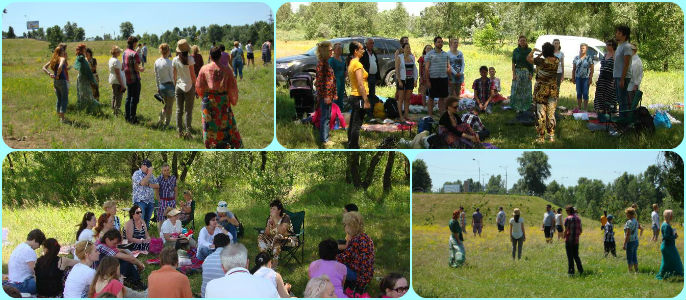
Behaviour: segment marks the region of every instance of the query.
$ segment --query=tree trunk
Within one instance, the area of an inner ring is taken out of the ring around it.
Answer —
[[[267,160],[267,152],[265,151],[261,151],[261,164],[260,171],[263,172],[264,172],[266,166]]]
[[[162,159],[162,160],[164,163],[168,163],[168,155],[167,151],[164,151],[160,152]]]
[[[187,161],[181,163],[183,168],[181,176],[179,179],[181,182],[185,182],[185,180],[187,173],[189,169],[196,157],[198,153],[198,151],[193,151],[192,150],[191,155]]]
[[[131,175],[140,168],[140,165],[141,161],[140,156],[138,152],[134,151],[135,152],[131,152],[131,154],[129,157],[129,161],[130,173]]]
[[[389,193],[392,187],[391,182],[391,178],[393,166],[395,158],[395,152],[393,151],[389,151],[389,153],[385,170],[383,178],[383,188],[384,194]]]
[[[353,185],[356,189],[361,187],[361,182],[359,170],[359,152],[357,151],[350,151],[348,157],[348,163],[350,171],[350,173]]]
[[[377,151],[372,158],[369,165],[367,169],[367,173],[364,182],[363,181],[362,186],[366,191],[371,184],[372,184],[374,177],[374,172],[376,168],[384,153],[380,151]]]
[[[7,159],[8,161],[11,174],[12,175],[14,175],[14,169],[12,159],[12,153],[10,153],[7,155]]]
[[[178,156],[179,152],[175,151],[174,153],[173,151],[172,159],[171,170],[173,175],[177,178],[178,178]]]
[[[409,160],[406,156],[402,156],[404,157],[403,162],[404,160],[404,167],[405,177],[405,181],[409,183],[410,181],[410,164]]]

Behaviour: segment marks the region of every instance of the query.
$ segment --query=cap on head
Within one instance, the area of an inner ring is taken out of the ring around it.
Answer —
[[[141,162],[141,166],[152,167],[152,163],[147,159],[145,159]]]

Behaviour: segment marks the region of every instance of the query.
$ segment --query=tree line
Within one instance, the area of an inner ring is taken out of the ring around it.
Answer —
[[[543,183],[550,175],[551,168],[547,161],[547,155],[540,151],[528,151],[518,158],[518,172],[521,178],[508,190],[503,179],[500,175],[492,175],[484,186],[476,179],[459,180],[443,183],[460,185],[463,192],[478,192],[490,194],[504,194],[535,195],[553,203],[558,206],[573,205],[584,215],[595,218],[600,216],[604,209],[613,214],[621,213],[628,205],[635,203],[647,212],[654,202],[664,208],[674,209],[675,216],[683,216],[684,201],[683,188],[684,184],[683,177],[684,171],[682,158],[675,152],[661,152],[660,162],[655,165],[648,166],[644,172],[637,174],[624,173],[605,185],[601,180],[582,177],[578,179],[576,185],[565,186],[554,180],[547,184]],[[413,163],[413,168],[419,164],[418,173],[413,169],[413,189],[426,189],[428,173],[425,162],[418,160]],[[645,213],[640,215],[641,219],[648,221],[651,214]],[[431,184],[429,177],[428,182],[429,188],[424,191],[430,191]],[[442,186],[438,191],[443,192]]]
[[[474,44],[486,51],[493,51],[504,47],[513,48],[517,37],[523,33],[533,43],[539,35],[550,34],[585,36],[605,40],[614,37],[614,26],[624,23],[632,28],[631,41],[637,43],[646,69],[667,71],[683,69],[684,23],[683,12],[677,4],[664,2],[568,2],[564,3],[548,2],[501,2],[497,3],[479,2],[458,3],[454,2],[440,2],[426,8],[417,16],[410,16],[401,2],[393,9],[379,12],[376,2],[323,2],[300,6],[294,14],[290,2],[283,5],[277,10],[277,29],[283,31],[302,30],[306,39],[313,39],[360,35],[379,35],[398,38],[402,36],[431,37],[438,35],[445,37],[458,37]]]
[[[8,154],[2,165],[3,205],[9,207],[19,207],[38,204],[57,205],[96,205],[110,199],[122,200],[131,198],[131,176],[140,166],[140,162],[146,158],[152,161],[155,175],[159,176],[162,163],[168,163],[172,175],[176,176],[179,190],[188,189],[209,199],[222,193],[240,193],[247,196],[245,200],[263,204],[276,199],[286,200],[297,187],[306,189],[329,184],[340,193],[350,190],[366,191],[372,189],[383,191],[380,197],[370,200],[381,201],[397,186],[409,186],[409,162],[404,155],[392,151],[384,152],[231,152],[173,151],[151,152],[141,151],[119,152],[52,152],[15,152]]]
[[[92,37],[94,41],[109,40],[125,40],[130,36],[135,35],[141,43],[145,42],[153,48],[164,42],[174,46],[179,39],[187,39],[189,43],[204,47],[208,47],[215,43],[223,43],[228,46],[236,40],[240,41],[244,44],[250,39],[254,45],[260,45],[266,41],[273,38],[274,33],[273,24],[265,21],[260,21],[250,24],[236,26],[212,24],[208,26],[191,26],[182,28],[176,27],[159,34],[145,32],[141,34],[135,32],[134,26],[130,21],[121,22],[119,35],[115,36],[107,33],[100,36]],[[86,33],[84,28],[78,26],[76,22],[68,22],[62,27],[55,25],[46,29],[40,28],[24,34],[24,38],[50,41],[49,48],[53,49],[58,44],[64,42],[80,42],[86,40]],[[3,32],[3,38],[15,38],[14,28],[10,27],[7,32]]]

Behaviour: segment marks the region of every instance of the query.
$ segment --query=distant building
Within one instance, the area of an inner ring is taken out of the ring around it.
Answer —
[[[446,193],[461,193],[462,191],[462,187],[461,185],[453,184],[444,184],[443,188],[443,192]]]

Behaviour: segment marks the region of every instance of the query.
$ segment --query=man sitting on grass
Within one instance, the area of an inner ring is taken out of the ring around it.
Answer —
[[[36,294],[36,283],[34,270],[37,257],[35,250],[39,248],[46,239],[44,233],[39,229],[34,229],[28,233],[26,242],[22,243],[14,249],[10,256],[8,263],[8,282],[2,284],[14,287],[22,293]]]
[[[151,273],[148,278],[149,287],[148,292],[148,298],[191,298],[193,297],[188,277],[177,270],[179,258],[176,249],[171,247],[167,247],[162,250],[160,256],[161,268],[152,272]]]
[[[120,232],[115,229],[111,229],[105,233],[100,242],[102,242],[96,246],[96,248],[100,255],[100,259],[106,256],[112,256],[119,259],[121,275],[123,275],[126,279],[125,283],[135,290],[145,290],[146,287],[141,280],[139,271],[144,269],[145,265],[132,255],[118,249],[117,247],[121,242],[122,238]]]

